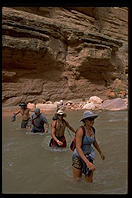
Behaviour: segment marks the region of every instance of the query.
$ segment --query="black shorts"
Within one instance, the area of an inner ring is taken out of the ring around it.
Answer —
[[[28,123],[29,119],[27,120],[22,120],[21,124],[21,128],[26,128],[26,127]]]

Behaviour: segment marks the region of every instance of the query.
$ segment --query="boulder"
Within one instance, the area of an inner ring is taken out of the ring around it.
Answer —
[[[107,110],[113,110],[111,111],[118,110],[123,110],[127,109],[127,106],[124,100],[120,98],[114,98],[116,99],[106,100],[104,101],[102,105],[103,108]]]
[[[128,98],[124,98],[126,99],[122,99],[127,106],[128,104]]]
[[[83,107],[82,109],[95,110],[95,106],[92,102],[90,103],[86,103]]]
[[[52,104],[52,102],[51,101],[47,101],[47,102],[44,103],[46,104]]]
[[[96,96],[94,96],[90,97],[90,99],[88,101],[89,103],[100,104],[104,101],[100,98]]]
[[[28,108],[32,111],[34,111],[35,107],[36,107],[34,103],[29,103],[27,104],[27,108]]]
[[[40,108],[40,110],[49,111],[56,111],[57,107],[57,105],[53,104],[42,104],[38,103],[37,105],[36,103],[36,108]]]

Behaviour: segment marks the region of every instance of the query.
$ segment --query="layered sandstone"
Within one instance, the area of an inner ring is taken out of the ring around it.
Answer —
[[[108,98],[106,91],[111,88],[111,84],[118,78],[124,84],[123,89],[126,95],[127,84],[128,60],[128,53],[127,49],[128,45],[128,8],[83,8],[79,7],[75,8],[47,7],[19,7],[15,8],[4,7],[2,10],[2,32],[3,30],[2,43],[3,47],[2,52],[2,99],[3,105],[16,105],[21,101],[32,102],[37,103],[41,100],[48,101],[46,100],[56,101],[60,99],[64,99],[66,100],[78,98],[84,99],[94,95],[104,98]]]

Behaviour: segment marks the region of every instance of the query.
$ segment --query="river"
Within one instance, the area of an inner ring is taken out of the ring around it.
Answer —
[[[64,149],[51,149],[48,145],[51,137],[50,133],[51,129],[52,114],[48,113],[46,116],[50,125],[49,133],[41,135],[37,134],[31,135],[27,129],[20,129],[21,117],[17,117],[16,122],[11,122],[10,116],[3,116],[2,121],[2,193],[11,194],[126,194],[128,191],[128,111],[117,111],[113,112],[107,111],[102,112],[98,112],[99,116],[95,121],[96,137],[102,151],[104,152],[106,159],[103,161],[96,150],[96,156],[95,163],[96,169],[94,172],[93,183],[87,183],[83,176],[81,182],[74,182],[72,174],[72,151],[68,148],[74,135],[66,129],[65,134],[68,143],[68,147]],[[83,111],[69,111],[66,118],[74,129],[78,128],[80,124],[79,120],[82,118]]]

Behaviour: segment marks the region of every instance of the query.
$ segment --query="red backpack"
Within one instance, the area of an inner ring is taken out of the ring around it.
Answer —
[[[76,136],[75,136],[70,145],[70,148],[73,152],[76,147]],[[85,130],[84,126],[81,126],[81,127],[83,131],[83,134],[82,141],[85,135]]]
[[[70,148],[73,152],[76,147],[76,136],[75,136],[70,145]],[[85,130],[84,126],[79,126],[81,127],[83,131],[83,135],[82,140],[82,142],[85,135]],[[92,127],[94,133],[95,135],[95,129],[96,128]]]

